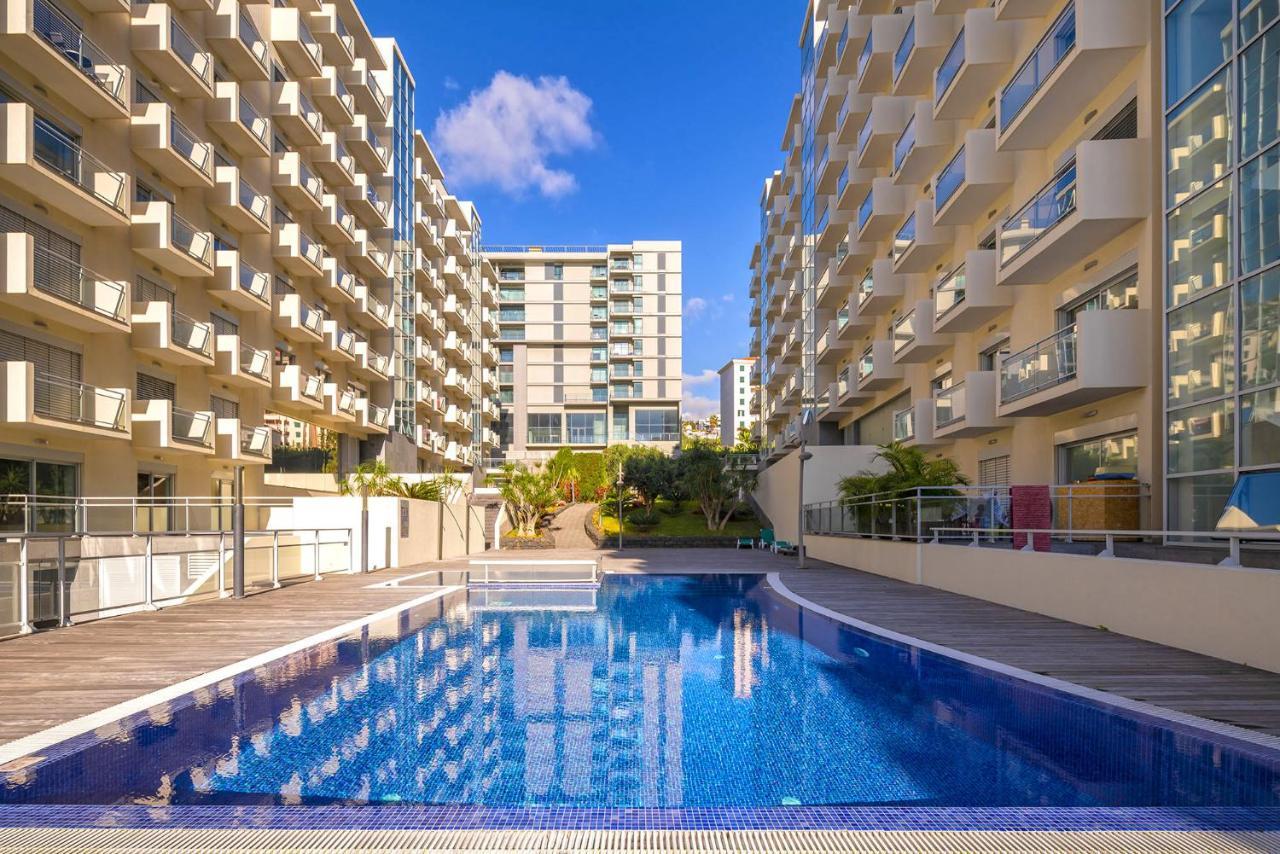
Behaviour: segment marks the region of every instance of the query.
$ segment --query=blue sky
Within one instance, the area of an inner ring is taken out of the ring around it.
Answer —
[[[687,378],[686,403],[690,411],[705,411],[719,391],[704,377],[749,346],[747,266],[758,231],[758,201],[763,179],[781,164],[779,145],[790,100],[799,80],[798,33],[805,7],[802,0],[744,0],[731,4],[676,0],[363,0],[360,5],[373,34],[397,37],[415,77],[417,120],[446,164],[451,191],[478,204],[488,243],[599,243],[637,239],[684,240],[684,371]]]

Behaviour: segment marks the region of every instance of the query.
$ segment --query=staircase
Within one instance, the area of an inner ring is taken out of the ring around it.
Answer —
[[[469,504],[474,507],[482,507],[484,511],[484,540],[486,549],[491,549],[495,547],[494,536],[494,526],[499,513],[503,505],[503,499],[498,494],[474,493],[469,497]]]

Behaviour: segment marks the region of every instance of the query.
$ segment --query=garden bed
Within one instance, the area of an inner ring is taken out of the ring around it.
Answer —
[[[674,508],[664,500],[659,500],[656,526],[640,528],[624,520],[623,535],[623,547],[644,548],[734,548],[739,537],[758,537],[761,526],[754,517],[731,520],[723,531],[707,531],[704,517],[693,502],[684,502],[676,512],[671,512]],[[616,547],[618,532],[617,519],[597,512],[586,523],[587,535],[601,548]]]

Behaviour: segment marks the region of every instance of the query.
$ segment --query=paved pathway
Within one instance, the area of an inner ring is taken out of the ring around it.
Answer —
[[[595,545],[585,532],[585,525],[598,505],[581,503],[569,506],[552,520],[550,527],[557,549],[594,550]]]

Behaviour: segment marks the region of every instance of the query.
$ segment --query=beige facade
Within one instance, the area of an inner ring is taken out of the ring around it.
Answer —
[[[498,277],[500,302],[498,351],[504,457],[511,459],[539,459],[562,447],[597,449],[616,443],[644,443],[670,450],[679,444],[682,385],[682,276],[680,241],[638,241],[597,247],[494,247],[485,252]]]
[[[497,303],[491,272],[479,253],[479,218],[472,206],[449,195],[431,150],[411,126],[412,81],[393,42],[372,37],[353,3],[200,1],[181,3],[80,2],[76,0],[6,1],[0,32],[0,208],[4,278],[0,301],[0,451],[6,491],[100,496],[221,494],[236,465],[246,465],[249,492],[256,493],[281,441],[307,443],[323,428],[333,433],[339,469],[381,455],[401,469],[467,468],[493,440],[496,353],[486,345]]]
[[[812,3],[801,45],[813,68],[792,106],[783,137],[784,166],[766,181],[761,200],[761,239],[752,257],[753,355],[759,355],[761,433],[766,453],[777,459],[807,431],[810,442],[868,446],[898,439],[956,459],[974,482],[1069,483],[1102,474],[1130,474],[1151,487],[1157,509],[1163,469],[1161,324],[1162,240],[1159,16],[1147,0],[1056,0],[1028,2],[842,0]]]

